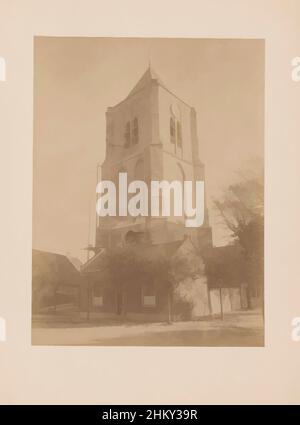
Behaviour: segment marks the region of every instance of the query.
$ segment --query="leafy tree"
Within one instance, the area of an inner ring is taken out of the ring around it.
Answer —
[[[199,258],[195,259],[190,256],[184,256],[177,253],[170,255],[162,252],[160,248],[152,245],[142,245],[138,244],[134,245],[128,245],[113,249],[107,252],[106,259],[106,267],[108,274],[108,283],[115,289],[117,296],[117,310],[118,314],[124,314],[124,295],[126,292],[126,288],[134,282],[140,282],[140,284],[147,282],[154,283],[155,287],[166,292],[168,301],[169,322],[173,321],[174,305],[174,296],[179,283],[190,277],[194,277],[202,271],[199,268]],[[186,304],[184,308],[189,308]]]

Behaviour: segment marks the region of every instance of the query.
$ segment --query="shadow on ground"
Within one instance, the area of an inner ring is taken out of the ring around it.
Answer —
[[[264,347],[264,335],[262,330],[248,330],[245,333],[245,329],[237,327],[233,327],[229,329],[195,330],[173,331],[165,331],[161,333],[153,332],[144,335],[102,339],[94,340],[89,343],[90,346],[172,346],[215,347]]]

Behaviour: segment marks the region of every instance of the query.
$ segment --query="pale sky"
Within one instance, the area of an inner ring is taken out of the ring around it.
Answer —
[[[108,106],[112,106],[125,98],[147,68],[149,61],[166,86],[180,98],[196,108],[197,113],[200,158],[206,167],[206,185],[210,207],[212,198],[219,196],[223,188],[234,179],[238,170],[244,167],[245,161],[257,157],[264,157],[264,42],[259,40],[181,39],[77,38],[39,37],[35,39],[34,96],[34,176],[33,209],[33,247],[63,254],[69,253],[85,260],[84,248],[87,244],[90,232],[90,243],[94,243],[95,223],[95,205],[96,165],[103,162],[105,155],[105,112]],[[227,241],[214,213],[210,208],[210,219],[213,230],[214,244],[221,245]]]

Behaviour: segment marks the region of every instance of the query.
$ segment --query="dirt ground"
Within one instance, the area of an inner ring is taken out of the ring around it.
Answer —
[[[264,330],[262,314],[258,311],[242,311],[226,314],[223,320],[216,318],[208,320],[169,323],[139,323],[129,322],[123,323],[110,321],[94,322],[85,322],[65,320],[51,317],[34,318],[32,332],[32,345],[103,346],[181,346],[214,347],[218,346],[225,347],[264,347]]]

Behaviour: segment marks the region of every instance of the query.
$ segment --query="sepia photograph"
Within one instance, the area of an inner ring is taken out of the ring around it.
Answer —
[[[0,364],[0,405],[42,405],[51,421],[61,418],[51,406],[64,405],[69,421],[84,415],[84,421],[142,423],[152,421],[211,421],[217,410],[214,406],[300,405],[299,347],[300,343],[299,226],[300,207],[299,126],[300,74],[300,4],[299,0],[191,0],[187,1],[99,0],[2,0],[0,10],[0,109],[1,171]],[[22,421],[35,419],[30,410],[22,410]],[[7,409],[7,419],[11,421],[11,409]]]

